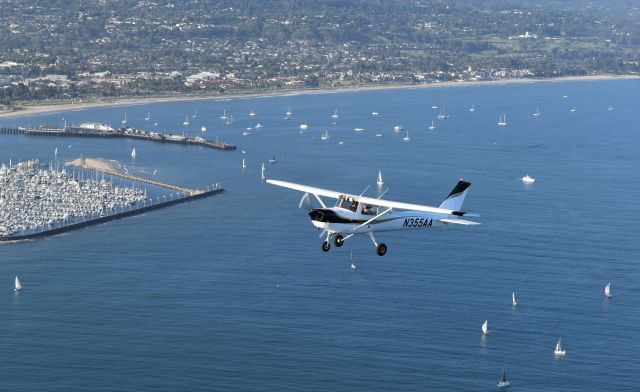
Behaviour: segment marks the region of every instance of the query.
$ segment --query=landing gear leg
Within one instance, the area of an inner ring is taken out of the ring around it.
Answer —
[[[378,256],[382,256],[386,254],[387,250],[387,248],[386,244],[382,243],[378,244],[375,239],[372,232],[370,232],[368,233],[373,243],[376,248],[376,252]]]

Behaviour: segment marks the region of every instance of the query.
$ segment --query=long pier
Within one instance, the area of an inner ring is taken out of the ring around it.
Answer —
[[[70,165],[84,169],[93,170],[107,174],[118,176],[122,178],[132,180],[138,182],[147,183],[156,186],[170,189],[190,195],[194,195],[204,192],[201,190],[183,187],[141,177],[131,175],[127,173],[123,173],[108,164],[99,164],[105,162],[104,160],[81,157],[73,161],[69,162]],[[86,163],[88,159],[90,163]],[[94,163],[98,161],[98,164]]]
[[[188,144],[223,150],[235,150],[236,146],[215,140],[207,139],[200,136],[193,137],[157,132],[146,131],[133,128],[123,128],[115,129],[106,126],[94,127],[93,128],[78,126],[72,126],[61,128],[45,126],[37,127],[0,127],[0,134],[18,134],[48,136],[92,137],[103,137],[110,138],[114,137],[125,138],[129,138],[166,143]]]
[[[41,231],[35,230],[30,233],[24,233],[7,236],[0,236],[0,242],[16,241],[20,241],[39,238],[58,234],[90,226],[141,214],[150,211],[203,198],[208,197],[225,191],[219,184],[214,184],[210,188],[195,194],[178,197],[165,201],[160,202],[158,197],[158,202],[154,203],[152,198],[148,203],[145,201],[142,206],[132,207],[127,211],[123,206],[121,212],[117,212],[108,215],[93,217],[89,219],[82,217],[82,221],[61,225],[57,227],[41,228]]]

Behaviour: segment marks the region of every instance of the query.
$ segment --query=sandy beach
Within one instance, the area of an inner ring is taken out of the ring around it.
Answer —
[[[0,112],[0,119],[20,117],[48,113],[55,113],[68,111],[103,107],[143,105],[155,103],[186,101],[213,100],[224,100],[264,96],[287,96],[305,94],[320,94],[356,91],[412,88],[413,89],[483,85],[493,84],[538,83],[577,81],[614,80],[621,79],[638,80],[640,76],[628,75],[597,75],[593,76],[566,77],[543,79],[512,79],[493,81],[468,81],[458,82],[454,81],[421,85],[404,84],[377,86],[370,86],[328,89],[285,91],[281,92],[236,94],[209,96],[186,96],[164,97],[135,98],[113,99],[113,98],[97,101],[63,104],[49,104],[22,106],[13,111],[5,112]]]

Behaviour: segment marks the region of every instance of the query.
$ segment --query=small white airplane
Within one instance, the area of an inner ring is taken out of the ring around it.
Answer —
[[[480,223],[462,219],[461,216],[479,216],[475,214],[460,211],[468,189],[471,184],[461,179],[439,207],[435,207],[385,200],[378,198],[365,197],[361,195],[353,195],[279,180],[267,179],[266,183],[299,191],[304,193],[299,203],[299,208],[305,205],[309,211],[309,215],[312,223],[318,230],[322,229],[321,237],[326,235],[325,239],[322,244],[322,250],[326,252],[330,249],[331,240],[337,248],[342,246],[344,241],[355,235],[366,234],[370,237],[380,257],[387,253],[387,246],[383,243],[377,243],[373,233],[402,230],[423,230],[439,227],[445,227],[450,224],[475,225]],[[336,204],[332,207],[326,205],[320,196],[336,199]],[[309,195],[313,195],[321,207],[315,209],[311,203]]]

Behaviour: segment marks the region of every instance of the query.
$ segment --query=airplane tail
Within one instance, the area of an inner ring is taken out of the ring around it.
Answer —
[[[438,208],[456,211],[460,211],[466,196],[470,183],[460,179],[454,188],[447,197]]]

